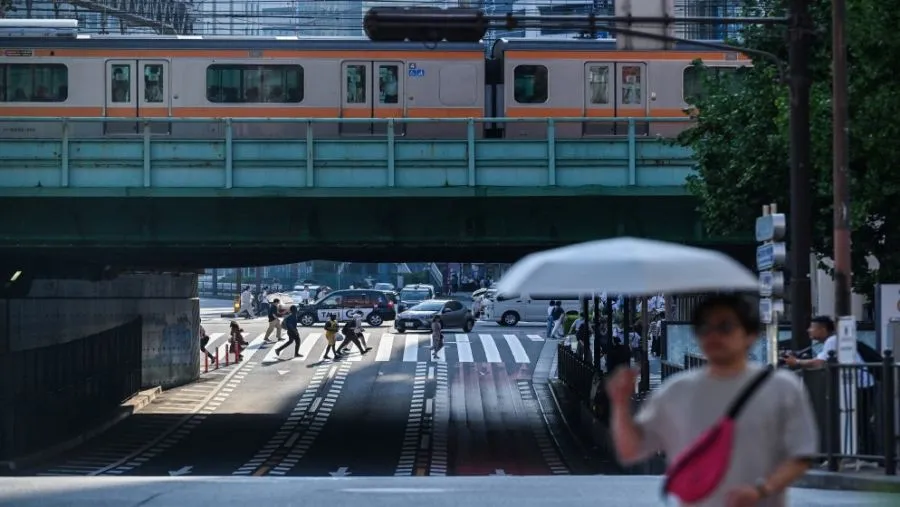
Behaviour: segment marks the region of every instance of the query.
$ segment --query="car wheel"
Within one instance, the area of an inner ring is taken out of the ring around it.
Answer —
[[[502,315],[501,320],[503,325],[508,326],[515,326],[519,322],[520,318],[516,312],[512,311],[508,311]]]
[[[465,333],[469,333],[473,329],[475,324],[474,320],[467,320],[463,328],[463,332]]]
[[[299,322],[301,326],[306,327],[310,327],[314,325],[316,321],[316,317],[312,314],[306,313],[300,317]]]
[[[377,327],[382,325],[384,321],[380,314],[373,313],[368,316],[367,321],[370,326]]]
[[[395,328],[398,334],[403,334],[406,332],[406,328],[403,326],[396,326]]]

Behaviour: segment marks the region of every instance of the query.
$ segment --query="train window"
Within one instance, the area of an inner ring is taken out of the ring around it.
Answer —
[[[605,65],[603,66],[593,66],[589,67],[589,81],[591,92],[591,104],[609,104],[609,75],[610,67]]]
[[[705,95],[705,87],[706,79],[710,79],[716,83],[722,83],[731,80],[732,83],[739,83],[738,79],[746,72],[747,67],[704,67],[692,66],[684,69],[683,76],[683,99],[687,103],[697,100]]]
[[[164,90],[164,72],[162,64],[146,64],[144,67],[144,101],[148,103],[159,103],[163,102]]]
[[[66,65],[60,64],[6,64],[0,66],[0,101],[9,102],[63,102],[67,100],[68,92],[68,70]]]
[[[131,91],[131,67],[129,64],[111,65],[112,71],[110,87],[112,102],[117,103],[128,103],[131,99],[130,95]]]
[[[365,104],[367,101],[366,87],[367,89],[367,65],[346,65],[346,102],[349,104]]]
[[[527,104],[535,104],[547,102],[548,97],[548,72],[546,67],[542,65],[520,65],[514,68],[514,98],[516,102]]]
[[[642,78],[640,66],[626,65],[621,67],[622,91],[622,105],[638,105],[642,104]]]
[[[302,102],[304,95],[304,69],[298,65],[255,65],[217,64],[207,67],[207,101],[215,103],[297,103]]]
[[[399,100],[399,69],[397,65],[379,65],[379,104],[397,104]]]

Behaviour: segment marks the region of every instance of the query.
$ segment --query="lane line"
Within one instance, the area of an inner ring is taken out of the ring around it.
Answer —
[[[530,359],[521,343],[516,335],[512,334],[505,334],[504,337],[513,355],[515,362],[521,364],[530,363]]]
[[[403,361],[406,362],[418,362],[419,344],[419,335],[406,334],[405,337],[405,343]]]
[[[467,334],[456,334],[455,336],[458,358],[458,362],[463,363],[470,363],[474,362],[474,358],[469,338]]]
[[[486,356],[487,362],[492,363],[501,363],[503,362],[494,340],[490,334],[479,334],[479,337]]]
[[[391,333],[382,333],[376,355],[375,361],[380,362],[385,362],[390,360],[394,342],[394,335]]]

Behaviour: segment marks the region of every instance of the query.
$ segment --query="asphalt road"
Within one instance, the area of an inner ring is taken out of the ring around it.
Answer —
[[[446,347],[436,360],[431,357],[429,335],[422,333],[396,334],[391,327],[365,328],[370,351],[364,355],[355,350],[341,361],[322,360],[325,346],[322,327],[302,328],[301,358],[292,358],[292,348],[277,356],[274,345],[263,343],[266,319],[239,320],[251,344],[238,364],[225,348],[228,320],[216,316],[217,308],[208,305],[203,309],[204,327],[213,338],[207,348],[219,360],[205,362],[200,382],[165,392],[153,404],[101,436],[26,473],[43,476],[101,475],[110,476],[346,476],[565,475],[570,473],[552,440],[538,408],[531,381],[543,350],[556,345],[543,339],[541,325],[506,328],[482,322],[470,333],[446,331]]]
[[[581,476],[577,477],[546,477],[346,478],[324,479],[300,478],[93,478],[0,478],[0,504],[21,507],[169,507],[174,505],[207,506],[231,506],[264,505],[268,507],[285,507],[301,505],[327,505],[333,507],[353,507],[363,504],[374,507],[416,507],[426,504],[432,507],[455,507],[463,505],[533,507],[561,506],[572,507],[648,507],[660,505],[658,477]],[[789,504],[794,507],[860,507],[897,506],[897,496],[837,491],[791,490]]]

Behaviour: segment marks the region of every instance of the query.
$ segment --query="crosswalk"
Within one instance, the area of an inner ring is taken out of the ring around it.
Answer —
[[[363,356],[351,345],[344,361],[355,362],[369,361],[380,362],[401,361],[411,363],[426,361],[461,363],[503,363],[528,364],[537,360],[542,348],[536,344],[545,340],[538,334],[445,333],[445,346],[438,354],[437,359],[431,358],[431,339],[429,333],[402,334],[376,331],[364,333],[368,347],[373,351]],[[315,363],[324,360],[326,341],[322,332],[315,330],[301,334],[300,355],[295,361]],[[211,339],[207,348],[211,352],[218,350],[218,354],[223,357],[227,339],[225,332],[208,333]],[[292,356],[293,346],[286,348],[280,358],[274,346],[268,348],[262,363],[269,364]]]

